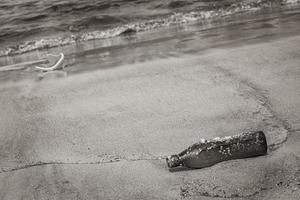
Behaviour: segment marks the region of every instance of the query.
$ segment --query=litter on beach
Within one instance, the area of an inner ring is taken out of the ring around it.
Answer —
[[[65,57],[63,53],[61,53],[57,55],[49,54],[47,54],[47,56],[58,57],[60,58],[51,66],[47,66],[46,64],[49,64],[49,59],[44,59],[29,61],[8,65],[1,67],[0,68],[0,72],[11,71],[22,70],[31,66],[35,65],[36,70],[37,69],[44,71],[51,71],[59,69],[64,67],[63,63]],[[37,65],[43,65],[41,66],[36,66]]]
[[[20,70],[24,69],[29,66],[32,65],[45,64],[50,62],[46,59],[42,59],[40,60],[28,61],[26,62],[9,65],[5,65],[7,66],[0,67],[0,72],[11,71]]]
[[[257,131],[255,132],[251,132],[245,133],[238,135],[233,136],[229,136],[221,138],[218,137],[211,140],[207,140],[203,139],[199,142],[192,145],[180,153],[174,155],[168,156],[166,160],[169,168],[177,167],[182,166],[189,168],[201,168],[208,167],[220,162],[228,160],[245,158],[264,155],[267,153],[267,143],[265,135],[262,131]]]
[[[36,66],[36,70],[37,69],[44,71],[52,71],[57,69],[61,67],[63,68],[63,64],[62,66],[64,59],[64,54],[62,53],[58,54],[60,55],[55,55],[49,54],[47,55],[56,57],[60,56],[59,60],[53,65],[49,67],[47,67],[44,63],[43,66],[45,67]]]

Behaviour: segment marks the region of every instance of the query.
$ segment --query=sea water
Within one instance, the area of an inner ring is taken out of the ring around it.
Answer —
[[[284,5],[298,2],[298,0],[163,0],[70,0],[0,0],[0,56],[20,54],[26,52],[79,43],[92,40],[100,40],[117,37],[123,35],[131,34],[150,31],[166,27],[182,25],[192,23],[205,23],[205,21],[224,17],[238,13],[249,12],[266,8],[276,8]]]

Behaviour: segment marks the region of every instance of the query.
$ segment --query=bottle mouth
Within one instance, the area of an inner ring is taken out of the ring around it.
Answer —
[[[169,156],[166,158],[167,166],[170,168],[176,167],[180,165],[180,160],[178,155],[172,155],[170,156]]]

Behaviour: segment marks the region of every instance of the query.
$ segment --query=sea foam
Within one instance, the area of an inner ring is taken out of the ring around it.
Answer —
[[[134,33],[143,32],[173,25],[181,25],[191,23],[199,22],[220,17],[231,15],[236,13],[250,11],[255,11],[267,7],[273,6],[274,2],[267,0],[253,0],[249,1],[243,1],[239,3],[236,3],[224,8],[211,9],[206,11],[200,10],[196,10],[188,12],[173,12],[172,14],[162,17],[161,16],[151,19],[144,20],[139,22],[134,22],[121,25],[113,28],[109,28],[104,30],[98,30],[73,34],[61,37],[50,37],[37,40],[26,41],[18,44],[9,46],[2,49],[0,49],[0,56],[4,56],[11,55],[20,54],[32,51],[68,45],[86,41],[104,39],[115,37],[122,35],[130,34]],[[279,3],[281,5],[300,3],[300,0],[284,0]]]

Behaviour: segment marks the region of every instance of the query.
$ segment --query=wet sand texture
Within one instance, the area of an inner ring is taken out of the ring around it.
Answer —
[[[299,144],[300,110],[299,69],[300,36],[294,36],[263,43],[222,49],[196,56],[187,56],[183,58],[172,58],[125,66],[118,68],[79,74],[60,79],[11,81],[1,84],[0,114],[0,193],[1,199],[156,199],[213,199],[217,198],[270,199],[299,199],[300,151]],[[202,138],[210,138],[236,134],[248,130],[264,130],[270,150],[267,156],[224,162],[206,169],[171,172],[167,169],[164,157],[178,152]]]

